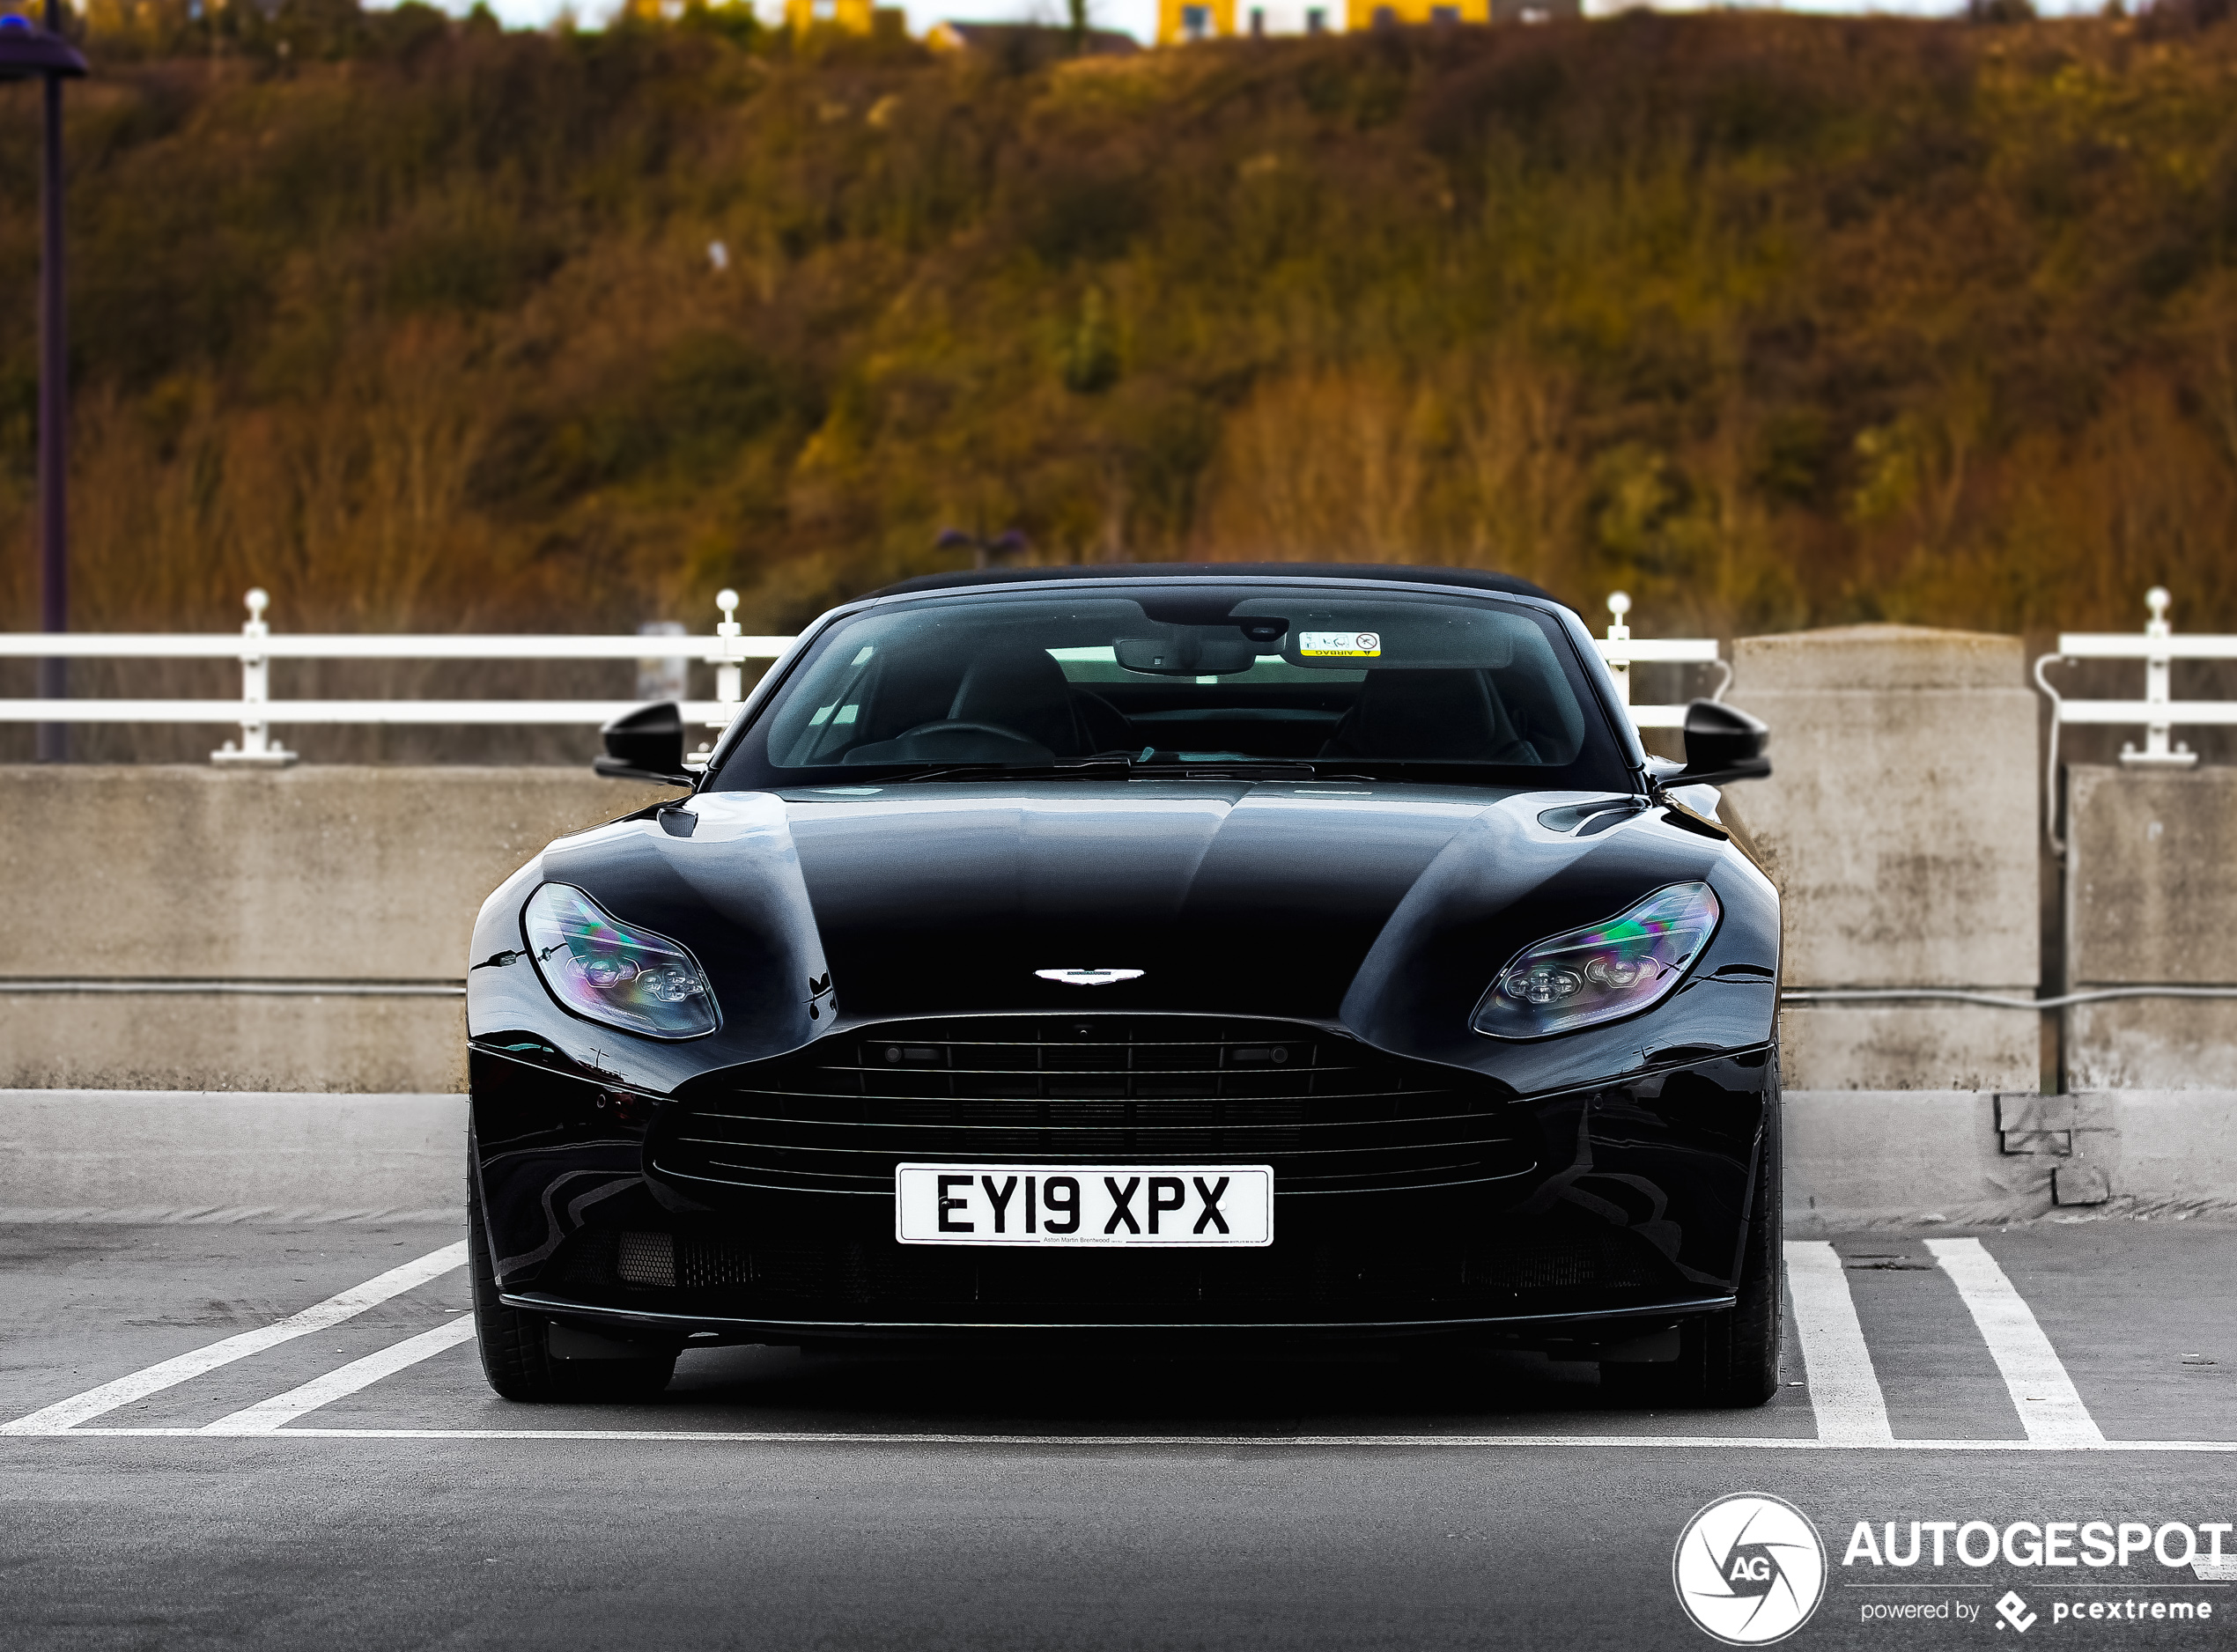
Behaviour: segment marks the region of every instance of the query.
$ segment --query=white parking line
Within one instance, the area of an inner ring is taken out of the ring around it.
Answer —
[[[92,1419],[225,1365],[335,1324],[456,1269],[467,1259],[464,1243],[450,1244],[277,1322],[154,1365],[0,1426],[0,1435],[80,1438],[243,1436],[338,1440],[544,1440],[669,1442],[714,1444],[1213,1449],[1345,1448],[1698,1449],[2237,1453],[2237,1441],[2106,1441],[2038,1323],[1997,1263],[1975,1239],[1929,1240],[1935,1258],[1957,1287],[2004,1377],[2027,1431],[2027,1441],[1896,1440],[1839,1255],[1822,1241],[1788,1244],[1789,1278],[1817,1428],[1816,1437],[1745,1435],[1662,1436],[1620,1433],[1269,1435],[1015,1434],[644,1428],[291,1427],[308,1413],[472,1339],[471,1317],[462,1315],[200,1427],[85,1427]]]
[[[1859,1322],[1842,1262],[1829,1242],[1788,1242],[1784,1246],[1789,1286],[1805,1368],[1806,1390],[1816,1420],[1819,1439],[1828,1443],[1864,1446],[1886,1443],[1893,1438],[1885,1401]]]
[[[257,1434],[271,1433],[299,1417],[474,1338],[475,1328],[471,1314],[461,1314],[452,1321],[354,1361],[298,1387],[231,1413],[205,1426],[197,1432],[214,1434]]]
[[[2107,1442],[2032,1311],[1978,1238],[1927,1240],[1928,1248],[1957,1287],[1998,1368],[2031,1443],[2065,1448],[2093,1448]]]
[[[103,1384],[0,1426],[0,1435],[48,1435],[70,1431],[87,1420],[236,1361],[345,1321],[373,1307],[448,1273],[464,1264],[468,1251],[462,1240],[402,1265],[273,1324],[231,1337]]]

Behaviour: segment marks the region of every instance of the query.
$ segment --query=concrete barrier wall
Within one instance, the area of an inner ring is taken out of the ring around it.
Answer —
[[[2041,976],[2036,710],[2019,638],[1886,624],[1739,639],[1729,701],[1770,724],[1773,778],[1727,789],[1724,808],[1762,857],[1784,900],[1786,988],[1939,988],[2034,996]],[[1791,1007],[1781,1017],[1787,1083],[1798,1089],[2034,1091],[2041,1068],[2040,1018],[2028,1013],[1945,1003]]]
[[[548,840],[669,794],[564,769],[305,767],[261,774],[195,766],[0,768],[0,884],[11,920],[0,934],[0,1087],[447,1093],[463,1086],[461,1015],[456,998],[407,996],[406,989],[456,981],[474,914],[485,894]],[[2041,977],[2037,712],[2018,639],[1893,625],[1740,639],[1731,698],[1772,725],[1775,778],[1726,790],[1724,811],[1762,856],[1785,896],[1788,989],[1935,988],[2033,997]],[[2237,773],[2075,770],[2069,958],[2073,985],[2229,982],[2237,966]],[[1790,1007],[1783,1017],[1787,1082],[1796,1092],[1932,1090],[1990,1097],[2042,1088],[2041,1018],[2030,1012],[1908,1000]],[[2078,1009],[2066,1021],[2068,1088],[2171,1090],[2237,1083],[2237,1005],[2151,1000]],[[329,991],[286,998],[220,992],[239,982],[321,983]],[[91,980],[114,991],[23,993],[9,980]]]
[[[206,1093],[143,1090],[0,1091],[0,1221],[286,1221],[375,1220],[447,1213],[462,1208],[467,1110],[463,1095],[305,1095],[292,1093]]]
[[[2077,765],[2066,776],[2069,847],[2066,886],[2067,986],[2071,990],[2148,985],[2237,988],[2237,770],[2159,771]],[[2143,998],[2076,1006],[2064,1012],[2066,1088],[2076,1090],[2211,1088],[2237,1083],[2237,999]]]
[[[450,1092],[464,1087],[462,1001],[395,991],[459,982],[477,908],[489,892],[550,839],[675,793],[565,769],[314,767],[242,773],[207,767],[63,765],[0,768],[0,883],[8,912],[0,948],[0,1085],[195,1090]],[[321,996],[250,996],[222,989],[244,983],[326,984],[353,990]],[[8,991],[8,979],[92,981],[113,990],[60,993]]]
[[[1789,1090],[1785,1113],[1788,1229],[1795,1235],[1819,1235],[1868,1228],[2003,1224],[2042,1220],[2082,1220],[2086,1213],[2135,1218],[2229,1220],[2237,1210],[2237,1090],[2123,1091],[2056,1097],[1937,1091]]]
[[[0,990],[0,1073],[24,1088],[272,1091],[449,1092],[464,1088],[466,1024],[462,998],[341,995],[249,996],[220,992],[9,994]]]

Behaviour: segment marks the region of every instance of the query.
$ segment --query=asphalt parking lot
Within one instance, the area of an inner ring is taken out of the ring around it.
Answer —
[[[1827,1588],[1793,1645],[1940,1645],[2012,1636],[2141,1647],[2237,1641],[2237,1571],[2204,1557],[2236,1552],[2237,1458],[2237,1229],[2113,1221],[1790,1244],[1787,1388],[1760,1412],[1641,1412],[1603,1399],[1594,1368],[1520,1356],[1223,1361],[985,1361],[745,1348],[688,1350],[661,1403],[614,1408],[512,1406],[486,1390],[469,1343],[461,1235],[447,1226],[36,1225],[0,1230],[0,1645],[13,1647],[697,1645],[752,1647],[1358,1647],[1714,1645],[1678,1609],[1672,1549],[1696,1509],[1735,1491],[1782,1497],[1809,1517],[1827,1546]],[[1893,1562],[1913,1523],[1990,1527],[1992,1558]],[[2029,1562],[2031,1531],[2100,1521],[2118,1561]]]

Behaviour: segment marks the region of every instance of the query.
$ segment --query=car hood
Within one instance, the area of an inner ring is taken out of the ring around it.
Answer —
[[[963,1011],[1208,1010],[1330,1018],[1392,912],[1447,844],[1499,800],[1485,792],[1426,793],[1422,788],[1195,782],[1017,788],[984,782],[898,787],[845,799],[801,792],[783,799],[807,896],[848,1018]],[[1046,970],[1140,971],[1126,978],[1046,979]]]
[[[1768,881],[1713,827],[1665,809],[1575,810],[1587,795],[1406,784],[932,782],[787,793],[707,793],[554,843],[484,904],[469,981],[469,1026],[479,1040],[512,1036],[627,1082],[665,1090],[696,1073],[783,1054],[851,1024],[938,1014],[1193,1013],[1318,1021],[1386,1051],[1474,1068],[1528,1091],[1769,1038],[1776,1009],[1778,914]],[[1724,901],[1725,919],[1690,985],[1657,1010],[1581,1035],[1516,1044],[1473,1033],[1471,1012],[1499,969],[1523,944],[1615,914],[1663,883],[1708,878]],[[612,913],[686,944],[710,973],[723,1024],[707,1038],[669,1043],[622,1036],[554,1010],[520,948],[520,903],[545,879],[580,887]],[[1041,973],[1138,971],[1090,985]]]

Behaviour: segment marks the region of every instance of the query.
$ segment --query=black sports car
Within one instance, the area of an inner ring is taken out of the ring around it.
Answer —
[[[468,977],[473,1130],[469,1177],[479,1347],[491,1385],[514,1399],[651,1392],[689,1340],[813,1344],[847,1337],[1263,1340],[1314,1336],[1473,1339],[1601,1362],[1604,1380],[1670,1403],[1758,1405],[1776,1388],[1779,1331],[1778,904],[1773,887],[1693,787],[1768,772],[1761,724],[1708,701],[1689,708],[1686,765],[1648,757],[1578,617],[1522,581],[1457,571],[1295,564],[1007,571],[913,579],[823,616],[768,673],[694,779],[676,707],[653,705],[608,728],[603,772],[670,778],[691,794],[550,844],[483,906]]]

